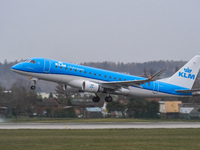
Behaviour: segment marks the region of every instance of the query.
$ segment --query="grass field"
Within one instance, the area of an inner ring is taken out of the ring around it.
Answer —
[[[86,150],[90,149],[95,150],[105,150],[109,149],[116,150],[200,150],[200,129],[114,129],[110,130],[106,129],[104,130],[0,130],[0,149],[3,150],[51,150],[77,150]]]
[[[9,118],[5,120],[0,120],[0,122],[4,122],[21,123],[62,123],[79,122],[199,122],[200,120],[195,120],[177,119],[165,119],[167,120],[159,119],[144,119],[126,118],[101,118],[97,119],[79,118],[37,118],[23,117],[19,117],[17,118]]]

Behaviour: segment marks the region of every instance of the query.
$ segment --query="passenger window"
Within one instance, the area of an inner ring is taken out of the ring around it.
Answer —
[[[67,68],[64,69],[67,70]]]
[[[105,74],[105,79],[107,77]]]
[[[101,76],[101,74],[98,75]]]
[[[116,77],[113,78],[116,79]]]
[[[111,80],[111,75],[110,78]]]
[[[82,72],[80,69],[80,74]]]
[[[56,68],[58,67],[56,66],[55,66]]]
[[[96,76],[96,73],[93,74]]]
[[[118,79],[121,80],[121,78]]]

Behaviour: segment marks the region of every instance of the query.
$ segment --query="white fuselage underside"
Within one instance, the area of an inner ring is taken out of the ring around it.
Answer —
[[[84,82],[85,81],[89,81],[87,80],[98,83],[104,82],[100,80],[90,79],[82,77],[70,75],[56,74],[50,74],[38,73],[26,72],[17,70],[13,70],[18,73],[26,76],[33,77],[43,80],[51,81],[53,82],[60,83],[71,86],[77,88],[81,89],[82,84],[80,84]],[[110,92],[110,94],[116,94],[129,96],[136,97],[154,97],[152,98],[161,97],[175,97],[175,95],[160,92],[137,87],[129,86],[129,87],[125,89],[124,88],[118,89],[120,90]]]

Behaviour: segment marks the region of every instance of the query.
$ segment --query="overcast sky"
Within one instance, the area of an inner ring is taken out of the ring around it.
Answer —
[[[33,57],[43,57],[71,62],[100,62],[104,61],[125,62],[142,62],[158,60],[189,60],[195,55],[200,54],[200,0],[170,0],[166,1],[160,0],[108,0],[22,0],[0,0],[0,62],[4,62],[4,60],[13,61]]]

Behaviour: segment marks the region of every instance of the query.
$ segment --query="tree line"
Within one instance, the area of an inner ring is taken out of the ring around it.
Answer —
[[[123,115],[123,117],[136,118],[157,118],[159,117],[158,112],[159,114],[159,103],[156,101],[155,100],[151,101],[147,101],[146,99],[138,98],[135,99],[131,98],[128,103],[124,104],[119,102],[120,101],[114,101],[110,103],[108,103],[106,107],[109,113],[116,111],[120,111]]]
[[[19,80],[15,82],[9,90],[6,90],[6,88],[2,86],[0,86],[0,105],[1,107],[5,107],[7,108],[5,114],[8,114],[8,118],[10,116],[26,115],[32,114],[31,109],[32,104],[36,102],[41,100],[38,96],[34,91],[27,90],[27,86],[25,86],[26,82],[22,80]]]
[[[0,84],[0,115],[5,115],[2,117],[11,117],[16,116],[14,117],[23,116],[28,116],[32,117],[35,112],[39,113],[36,115],[39,117],[43,116],[42,112],[38,112],[35,107],[36,102],[37,103],[39,104],[43,102],[47,102],[48,104],[48,99],[54,99],[52,93],[49,94],[49,97],[45,98],[42,98],[42,96],[37,94],[36,91],[31,90],[30,87],[30,83],[25,80],[21,79],[19,79],[13,84],[9,90],[8,90]],[[45,115],[47,117],[75,117],[75,113],[74,110],[70,109],[71,110],[66,110],[60,109],[54,110],[53,106],[49,105],[46,106],[46,111],[47,111]],[[72,97],[66,96],[66,94],[61,93],[57,93],[58,98],[55,99],[58,103],[60,107],[68,105],[71,105],[70,101]]]

